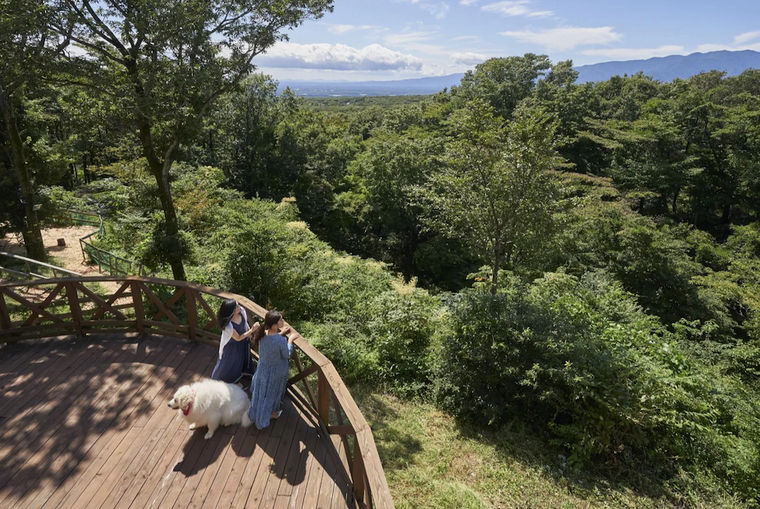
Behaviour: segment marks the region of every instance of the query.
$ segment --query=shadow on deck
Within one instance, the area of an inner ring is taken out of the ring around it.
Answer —
[[[210,375],[217,351],[212,346],[165,338],[136,339],[120,335],[92,336],[85,341],[66,339],[15,343],[0,347],[0,507],[187,507],[332,508],[353,507],[351,488],[330,439],[324,437],[287,401],[281,418],[264,430],[234,426],[220,428],[211,440],[204,440],[205,428],[189,431],[179,412],[165,405],[176,388],[198,377]]]

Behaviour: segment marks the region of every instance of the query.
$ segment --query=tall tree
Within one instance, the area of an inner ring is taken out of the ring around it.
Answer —
[[[455,96],[459,96],[469,100],[477,98],[487,101],[494,108],[495,112],[505,118],[509,117],[520,101],[528,96],[535,87],[539,77],[544,76],[551,66],[548,56],[528,53],[521,57],[492,58],[476,66],[475,71],[468,71],[462,79],[460,86],[452,90]],[[558,74],[554,74],[553,79],[561,79]]]
[[[48,22],[52,11],[40,0],[4,0],[0,5],[0,113],[3,123],[4,147],[8,153],[6,160],[13,169],[19,186],[24,212],[22,232],[28,255],[34,259],[45,260],[45,252],[35,205],[35,180],[28,163],[26,136],[20,125],[25,94],[30,87],[34,87],[46,71],[50,69],[52,61],[67,43],[68,25],[62,18],[59,23],[59,34],[65,37],[60,38],[49,30]]]
[[[412,197],[414,187],[424,183],[426,175],[431,174],[439,163],[439,155],[443,150],[443,141],[419,129],[414,128],[403,135],[384,130],[375,130],[372,137],[365,142],[367,148],[349,165],[347,180],[353,184],[350,190],[339,197],[341,201],[354,194],[353,204],[356,209],[357,221],[365,233],[362,243],[366,246],[365,254],[390,262],[409,279],[419,272],[415,262],[415,256],[424,237],[420,235],[419,210]]]
[[[202,128],[202,122],[217,99],[235,88],[253,69],[253,58],[286,36],[283,31],[297,26],[307,19],[320,17],[332,8],[332,0],[194,0],[176,1],[156,0],[63,0],[63,16],[74,15],[79,23],[71,38],[87,54],[73,59],[79,68],[78,74],[90,79],[74,78],[70,81],[104,92],[123,105],[127,117],[136,128],[149,171],[155,178],[165,219],[163,247],[175,279],[185,280],[180,228],[171,193],[170,171],[182,148],[193,141]]]
[[[421,189],[421,197],[429,207],[426,222],[432,228],[453,238],[458,238],[467,242],[489,262],[492,272],[492,292],[497,292],[499,269],[511,267],[546,237],[552,224],[552,211],[557,193],[547,172],[562,163],[553,148],[553,140],[556,123],[542,111],[519,108],[515,112],[512,121],[505,126],[490,106],[481,100],[474,100],[453,114],[448,122],[454,137],[447,155],[448,163],[430,177],[428,185]]]

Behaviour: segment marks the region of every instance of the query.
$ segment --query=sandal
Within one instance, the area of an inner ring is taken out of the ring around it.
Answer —
[[[282,410],[279,410],[271,413],[270,419],[277,419],[281,416],[282,412]]]

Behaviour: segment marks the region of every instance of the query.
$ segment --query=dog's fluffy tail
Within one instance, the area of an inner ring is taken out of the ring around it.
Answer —
[[[249,427],[252,423],[248,415],[247,409],[243,414],[241,418],[241,426],[245,428],[245,427]]]

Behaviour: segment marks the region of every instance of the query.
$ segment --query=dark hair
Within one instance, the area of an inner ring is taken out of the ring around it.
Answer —
[[[238,304],[235,299],[225,299],[222,303],[219,309],[217,317],[220,328],[224,329],[231,320],[237,308]]]
[[[282,317],[281,312],[274,310],[268,310],[265,316],[263,325],[258,328],[254,333],[253,338],[253,342],[254,346],[257,346],[260,339],[265,335],[266,331],[279,322]]]

